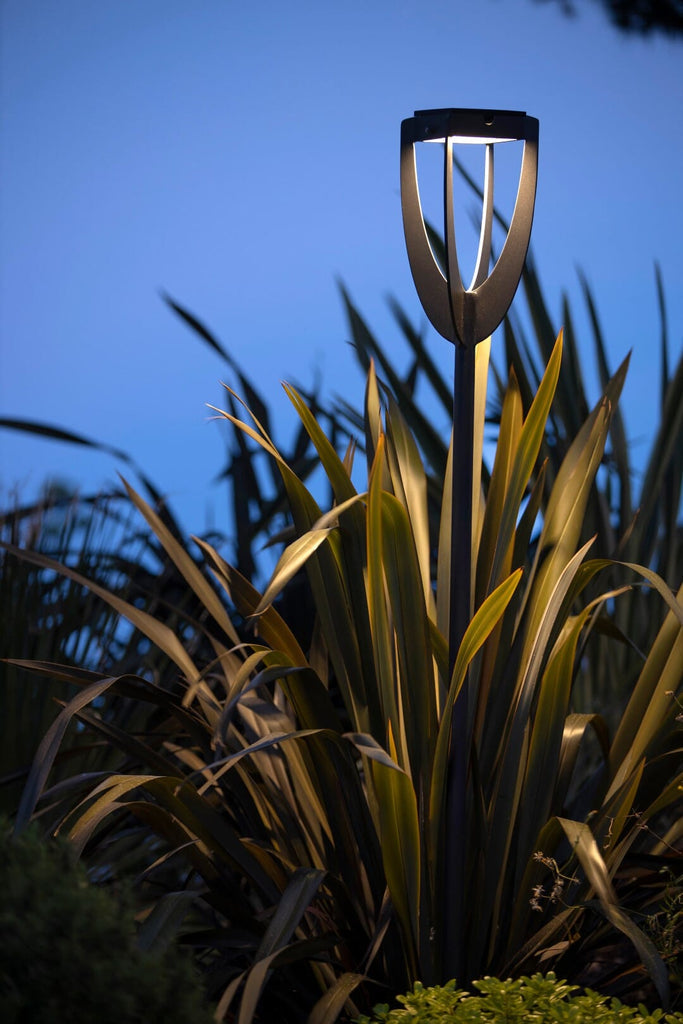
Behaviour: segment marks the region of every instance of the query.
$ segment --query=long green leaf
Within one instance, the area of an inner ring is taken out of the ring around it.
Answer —
[[[214,702],[213,696],[201,681],[200,674],[177,636],[169,627],[144,610],[140,609],[98,584],[93,582],[69,567],[61,564],[39,553],[26,551],[0,542],[0,546],[31,563],[51,570],[71,579],[94,592],[118,612],[125,617],[165,653],[182,670],[190,685],[185,699],[188,704],[198,689],[209,702]]]
[[[585,872],[590,885],[597,895],[603,912],[608,921],[631,940],[654,982],[663,1005],[669,1005],[669,983],[667,970],[653,943],[618,906],[615,894],[603,859],[590,829],[586,824],[559,818],[559,822]]]
[[[117,682],[116,677],[108,677],[91,684],[72,698],[59,714],[48,730],[38,746],[22,796],[15,820],[15,832],[20,832],[30,821],[48,777],[67,729],[77,712],[102,695]]]
[[[448,744],[450,736],[452,709],[465,677],[467,669],[472,659],[491,633],[504,613],[521,579],[522,571],[517,570],[490,594],[475,614],[465,633],[457,655],[446,702],[443,711],[438,734],[430,794],[430,815],[433,848],[436,849],[445,795]]]
[[[346,1005],[353,991],[366,979],[366,975],[352,972],[347,972],[340,975],[316,1004],[307,1019],[306,1024],[333,1024],[338,1019],[339,1015]]]
[[[125,479],[121,478],[127,493],[132,503],[141,513],[181,573],[199,599],[203,607],[209,612],[233,644],[240,642],[232,622],[216,593],[192,558],[154,511],[130,486]]]

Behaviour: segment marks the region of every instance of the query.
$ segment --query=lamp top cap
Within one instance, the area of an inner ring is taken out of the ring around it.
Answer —
[[[414,117],[403,123],[411,126],[414,141],[430,141],[447,137],[487,141],[525,140],[538,132],[538,120],[527,116],[525,111],[466,108],[444,108],[415,111]]]
[[[494,110],[483,108],[436,108],[415,111],[414,116],[418,117],[429,116],[457,115],[470,116],[477,118],[483,117],[489,119],[502,115],[516,117],[526,117],[526,111],[510,110]]]

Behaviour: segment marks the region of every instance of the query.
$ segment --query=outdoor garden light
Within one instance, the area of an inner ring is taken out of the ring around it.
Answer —
[[[415,286],[427,316],[440,334],[455,345],[452,541],[450,622],[449,637],[451,667],[471,614],[471,558],[472,476],[475,345],[491,335],[507,313],[520,279],[530,239],[537,179],[538,120],[518,111],[494,111],[466,109],[419,110],[401,125],[401,199],[407,250]],[[478,252],[473,278],[468,288],[463,285],[457,256],[453,206],[453,144],[459,142],[486,144],[486,160],[483,209]],[[441,269],[430,244],[420,202],[414,145],[419,142],[441,142],[444,147],[444,223],[445,269]],[[520,181],[510,228],[499,256],[490,274],[494,181],[493,144],[515,140],[524,140]]]
[[[530,238],[537,179],[538,121],[522,112],[461,109],[417,111],[414,117],[403,121],[401,135],[401,198],[407,250],[416,289],[428,317],[439,333],[454,344],[469,347],[490,336],[503,319],[519,283]],[[453,212],[453,143],[481,143],[487,146],[483,212],[478,257],[473,279],[467,290],[462,284],[457,257]],[[438,265],[430,245],[420,203],[414,148],[416,142],[440,142],[444,144],[444,238],[446,254],[445,275]],[[524,140],[520,182],[510,229],[497,262],[489,276],[493,214],[493,144],[515,140]]]
[[[439,333],[455,345],[455,366],[453,416],[449,633],[449,673],[452,677],[456,655],[472,614],[472,542],[475,362],[475,346],[491,335],[504,318],[518,286],[529,245],[536,190],[538,151],[538,120],[518,111],[442,109],[419,111],[402,122],[400,167],[402,214],[409,261],[416,289],[428,318]],[[486,146],[483,206],[478,252],[472,282],[464,288],[457,256],[453,202],[453,144],[478,143]],[[466,682],[454,704],[450,739],[445,848],[463,851],[455,837],[464,828],[468,741],[468,699]],[[444,146],[443,233],[445,266],[441,268],[430,243],[419,196],[414,144],[439,142]],[[498,258],[489,274],[494,206],[494,144],[520,140],[524,142],[520,179],[511,224]],[[443,937],[446,976],[462,979],[464,958],[460,928],[464,905],[464,863],[457,859],[445,865],[446,897],[450,906],[448,934]]]

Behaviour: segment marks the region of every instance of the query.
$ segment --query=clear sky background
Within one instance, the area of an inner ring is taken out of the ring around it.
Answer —
[[[561,290],[581,307],[576,267],[582,267],[596,295],[614,367],[630,348],[634,354],[624,401],[630,435],[646,439],[657,421],[659,332],[653,265],[661,261],[675,356],[680,350],[683,325],[682,273],[683,43],[619,35],[595,4],[578,2],[579,17],[566,19],[557,5],[529,0],[239,0],[1,0],[0,415],[33,418],[81,432],[130,452],[166,493],[192,533],[212,524],[226,529],[224,491],[210,484],[224,460],[218,425],[209,421],[205,402],[221,404],[222,363],[163,305],[161,289],[202,318],[260,385],[287,433],[288,413],[277,382],[284,378],[310,387],[318,373],[324,390],[360,405],[364,383],[347,345],[349,335],[335,281],[340,276],[386,346],[403,352],[385,302],[391,291],[418,321],[424,319],[411,282],[403,240],[398,185],[399,125],[415,109],[450,105],[521,109],[540,118],[540,167],[532,250],[559,326]],[[0,431],[2,504],[14,486],[28,499],[50,473],[92,490],[115,478],[115,459]],[[451,346],[438,340],[444,360],[450,374]],[[585,316],[577,324],[589,343]]]

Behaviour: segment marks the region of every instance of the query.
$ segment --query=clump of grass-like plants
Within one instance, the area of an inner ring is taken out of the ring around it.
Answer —
[[[150,612],[97,584],[96,593],[130,621],[175,669],[171,687],[132,672],[113,675],[45,663],[32,665],[43,676],[64,678],[79,689],[50,727],[37,752],[16,818],[19,830],[37,813],[103,873],[122,863],[139,875],[138,909],[192,940],[222,1020],[328,1023],[376,1003],[378,984],[391,993],[447,981],[450,951],[444,939],[449,915],[464,939],[463,984],[487,974],[528,973],[542,964],[557,967],[577,981],[611,948],[601,979],[605,991],[649,994],[665,1005],[669,998],[668,964],[642,922],[655,911],[664,886],[633,889],[634,872],[660,869],[680,855],[682,773],[679,713],[683,643],[682,597],[647,565],[594,553],[583,532],[627,366],[607,381],[604,395],[579,426],[551,475],[544,457],[545,432],[561,379],[562,338],[557,339],[532,400],[525,401],[513,371],[503,391],[496,457],[490,471],[481,462],[489,347],[478,346],[476,429],[479,456],[473,536],[475,612],[449,674],[447,640],[450,557],[450,458],[437,491],[401,409],[369,367],[363,421],[365,487],[354,486],[352,446],[341,456],[300,393],[286,389],[334,497],[322,508],[257,416],[238,416],[235,395],[224,418],[270,459],[289,503],[292,523],[272,578],[262,592],[206,541],[196,540],[200,560],[129,485],[126,491],[198,609],[187,644],[163,607]],[[65,729],[76,718],[118,752],[118,767],[53,786],[49,776]],[[582,702],[594,664],[587,652],[596,638],[629,655],[633,684],[611,722]],[[465,821],[454,831],[446,798],[451,711],[464,687],[468,694]],[[632,601],[634,584],[646,587],[652,642],[637,652],[614,620],[621,601]],[[277,606],[303,571],[313,612],[306,638],[294,632]],[[123,698],[149,713],[134,733],[107,720],[107,701]],[[456,912],[445,897],[445,871],[455,854],[462,859],[466,899]],[[85,576],[38,553],[22,552],[23,558],[86,586]]]

